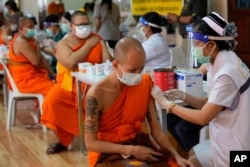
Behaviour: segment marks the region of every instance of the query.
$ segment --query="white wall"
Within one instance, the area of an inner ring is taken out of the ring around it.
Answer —
[[[208,0],[208,12],[214,11],[220,13],[227,21],[228,17],[228,12],[227,8],[228,2],[227,0]]]
[[[63,4],[64,2],[65,9],[66,11],[72,9],[79,9],[84,6],[85,3],[87,2],[91,2],[91,0],[62,0]]]
[[[30,13],[34,16],[35,16],[38,21],[38,4],[37,0],[22,0],[20,1],[21,11],[25,14]]]

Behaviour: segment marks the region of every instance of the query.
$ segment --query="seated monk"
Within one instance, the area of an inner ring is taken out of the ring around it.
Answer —
[[[14,19],[10,18],[8,18],[5,20],[5,24],[4,24],[2,28],[1,26],[0,33],[0,45],[9,45],[9,43],[12,38],[12,32],[16,32],[17,28],[17,24]]]
[[[91,33],[91,28],[89,18],[85,12],[77,11],[72,15],[71,24],[71,32],[63,39],[57,44],[56,53],[55,55],[58,61],[57,66],[58,71],[57,76],[57,82],[44,101],[43,108],[44,113],[41,118],[41,123],[45,125],[54,131],[58,139],[56,143],[51,144],[45,153],[50,154],[56,153],[60,151],[66,150],[67,146],[72,142],[74,136],[79,136],[78,111],[76,89],[76,83],[75,78],[71,77],[71,72],[78,70],[78,63],[83,62],[97,63],[101,63],[111,59],[105,44],[97,34]],[[82,84],[83,88],[85,87],[85,84]]]
[[[146,61],[144,49],[137,40],[132,38],[122,38],[115,47],[113,65],[114,71],[109,75],[90,88],[86,96],[85,136],[86,146],[89,152],[88,157],[90,167],[125,167],[131,164],[143,164],[152,167],[183,166],[192,166],[189,161],[184,159],[174,150],[162,129],[158,119],[154,100],[151,96],[151,90],[153,83],[149,75],[142,73]],[[152,144],[148,134],[142,132],[142,125],[146,117],[151,135],[157,144]],[[158,147],[153,147],[158,145]]]
[[[8,67],[15,83],[20,92],[27,93],[38,93],[42,94],[46,96],[53,86],[55,84],[50,80],[49,76],[53,76],[55,75],[53,71],[50,67],[47,61],[41,54],[39,44],[33,39],[34,33],[34,24],[32,20],[26,17],[24,17],[19,19],[19,30],[18,34],[14,36],[13,40],[10,42],[9,51],[9,58]],[[31,113],[35,122],[34,126],[38,125],[39,120],[38,116],[39,112],[37,112],[39,108],[37,104],[34,108],[35,110]],[[38,101],[35,102],[38,103]]]
[[[0,29],[0,45],[3,45],[7,47],[8,46],[10,41],[12,38],[12,32],[15,32],[17,29],[17,23],[15,23],[15,20],[11,18],[6,18],[4,24]],[[3,70],[3,67],[0,63],[0,70]]]

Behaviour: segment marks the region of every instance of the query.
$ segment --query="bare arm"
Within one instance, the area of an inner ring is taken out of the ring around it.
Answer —
[[[152,136],[160,147],[163,148],[164,148],[171,152],[172,157],[174,157],[178,165],[182,167],[187,167],[185,166],[193,167],[193,165],[188,161],[182,158],[173,147],[161,127],[160,123],[159,123],[157,114],[155,106],[155,101],[152,99],[149,104],[149,110],[147,115],[147,119],[150,127],[150,132]]]
[[[44,46],[44,48],[42,48],[43,51],[48,54],[52,56],[55,55],[55,50],[54,49],[50,47]]]
[[[51,67],[49,63],[45,58],[46,57],[42,56],[40,46],[39,48],[39,44],[40,43],[36,42],[37,52],[37,56],[38,54],[40,58],[41,56],[42,61],[41,62],[38,66],[41,66],[46,69],[51,76],[55,76],[56,75]]]
[[[152,136],[160,147],[164,148],[170,151],[173,157],[175,157],[179,156],[177,152],[176,152],[170,143],[168,139],[163,131],[159,121],[158,118],[157,112],[155,107],[155,103],[154,100],[151,100],[149,104],[149,110],[147,114],[147,119],[150,127],[150,131]]]
[[[106,60],[110,60],[108,61],[112,62],[112,58],[111,55],[110,55],[106,45],[103,40],[99,41],[101,42],[102,48],[102,62],[106,62]]]
[[[9,40],[7,32],[4,28],[2,31],[2,35],[1,36],[2,40],[6,46],[7,45],[9,44]]]
[[[179,16],[179,20],[178,19],[178,15],[173,13],[168,13],[167,16],[168,22],[171,23],[175,23],[179,21],[181,23],[188,24],[189,24],[192,18],[192,16]]]
[[[193,96],[189,94],[184,92],[185,93],[185,97],[184,102],[188,104],[197,109],[201,109],[207,101],[207,98],[204,98]]]
[[[142,146],[126,145],[118,144],[110,142],[108,142],[97,139],[97,134],[98,130],[99,120],[100,113],[102,110],[101,104],[102,102],[101,98],[96,98],[95,94],[92,87],[88,92],[86,100],[86,107],[85,128],[85,140],[88,151],[89,150],[102,153],[132,155],[137,158],[141,160],[153,161],[157,161],[157,158],[153,157],[155,156],[161,156],[161,154],[156,152],[150,148]]]
[[[173,113],[186,120],[193,123],[201,125],[206,125],[222,110],[223,106],[218,105],[207,102],[201,110],[191,109],[183,107],[177,105],[172,109],[172,113]]]
[[[85,126],[85,140],[88,150],[104,153],[114,153],[129,154],[129,147],[127,146],[122,145],[108,142],[102,141],[97,139],[97,135],[99,122],[98,121],[101,110],[100,102],[98,102],[98,101],[95,97],[88,95],[86,99],[86,114],[84,126]]]
[[[93,36],[88,39],[87,39],[85,44],[78,50],[73,52],[70,46],[68,45],[66,40],[61,40],[57,45],[57,49],[55,57],[56,57],[59,62],[67,68],[71,69],[75,67],[76,65],[87,57],[91,49],[99,42],[100,42],[98,37],[95,37]]]
[[[95,18],[96,33],[97,32],[99,32],[101,25],[101,19],[99,18]]]
[[[27,40],[20,39],[20,38],[19,36],[17,40],[15,40],[14,47],[14,51],[18,56],[18,54],[22,54],[34,65],[39,65],[41,63],[42,59],[42,55],[40,54],[39,53],[40,50],[39,47],[35,50],[32,48]]]
[[[207,75],[207,72],[206,63],[203,63],[200,67],[196,69],[197,71],[201,72],[203,76]]]

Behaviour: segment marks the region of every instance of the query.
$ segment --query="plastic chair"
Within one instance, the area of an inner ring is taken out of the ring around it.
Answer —
[[[13,127],[15,120],[16,104],[17,100],[22,100],[26,99],[37,98],[39,102],[39,106],[41,114],[42,114],[42,105],[44,98],[42,94],[30,93],[21,93],[18,89],[7,66],[5,61],[4,60],[0,60],[3,65],[4,70],[7,78],[10,84],[11,88],[12,89],[8,89],[9,93],[8,95],[9,97],[8,101],[7,114],[6,128],[9,132],[12,124]],[[46,126],[43,126],[43,131],[46,132],[47,132],[47,130]]]

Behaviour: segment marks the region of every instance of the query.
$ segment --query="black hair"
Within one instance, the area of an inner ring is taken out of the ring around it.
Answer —
[[[71,22],[71,18],[72,14],[71,16],[70,12],[66,11],[68,12],[65,12],[62,16],[62,17],[66,18],[69,22]]]
[[[57,23],[59,23],[59,17],[57,15],[52,14],[50,15],[49,15],[45,18],[44,22]]]
[[[144,13],[143,17],[145,20],[158,26],[165,27],[169,24],[168,23],[166,19],[166,18],[155,12],[149,12],[145,14]],[[153,27],[149,25],[151,29],[153,34],[155,33],[159,33],[163,31],[162,30],[161,28]]]
[[[18,7],[17,6],[16,2],[13,0],[7,0],[9,1],[5,2],[5,6],[16,12],[19,12],[20,11]]]
[[[108,10],[111,11],[112,9],[112,0],[102,0],[101,3],[101,8],[104,4],[108,5]]]
[[[85,3],[83,7],[85,11],[86,13],[88,9],[89,10],[93,12],[94,10],[95,3],[93,2],[89,2]]]
[[[87,13],[82,11],[78,11],[80,10],[76,11],[71,15],[71,24],[72,22],[76,16],[87,16]]]
[[[36,16],[31,15],[33,14],[27,13],[29,14],[25,14],[24,16],[29,18],[33,20],[35,26],[36,24],[37,26],[37,21],[35,17]]]
[[[201,20],[200,23],[194,24],[193,27],[194,25],[194,30],[202,33],[209,36],[217,36],[221,37],[221,35],[220,35],[211,28],[205,21]],[[213,40],[216,44],[218,46],[219,50],[232,50],[236,47],[236,43],[238,43],[233,39],[228,41],[222,40]],[[231,36],[231,34],[227,34],[226,32],[225,36]]]

